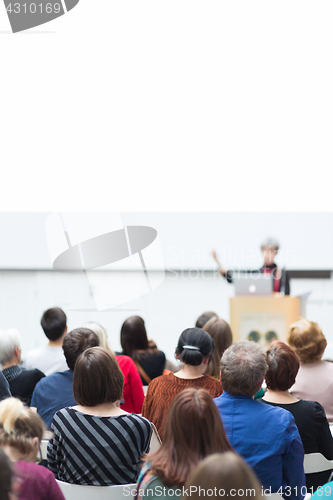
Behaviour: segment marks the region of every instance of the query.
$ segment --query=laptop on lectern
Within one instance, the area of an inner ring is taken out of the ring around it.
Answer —
[[[273,292],[273,288],[272,275],[267,273],[261,273],[244,273],[234,274],[233,280],[235,285],[235,296],[270,296]]]

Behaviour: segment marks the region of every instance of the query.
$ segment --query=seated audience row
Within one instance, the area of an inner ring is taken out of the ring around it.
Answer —
[[[32,461],[41,435],[37,430],[41,415],[53,434],[48,446],[48,466],[58,479],[76,484],[91,485],[127,484],[136,481],[143,461],[144,465],[139,477],[140,492],[153,489],[157,499],[157,486],[167,486],[166,497],[192,480],[195,469],[201,460],[215,453],[216,465],[229,449],[231,465],[236,451],[254,471],[261,484],[273,492],[289,489],[288,497],[295,500],[304,497],[305,481],[303,465],[304,453],[321,452],[327,459],[333,459],[333,442],[325,412],[332,401],[326,393],[333,364],[321,360],[327,342],[317,324],[301,319],[290,327],[288,341],[291,347],[281,342],[273,342],[266,354],[259,345],[248,341],[233,342],[229,325],[212,312],[203,313],[196,323],[203,328],[187,328],[179,338],[175,355],[181,366],[180,370],[163,375],[166,358],[148,338],[143,319],[135,315],[124,322],[121,332],[122,354],[114,354],[109,347],[105,328],[92,322],[67,334],[66,316],[60,308],[54,308],[44,312],[42,326],[49,339],[48,349],[44,350],[44,359],[60,349],[69,369],[44,376],[38,369],[23,369],[19,367],[21,356],[20,338],[17,331],[5,331],[0,336],[0,359],[3,371],[0,378],[0,398],[7,397],[0,405],[0,445],[15,462]],[[35,447],[15,452],[15,422],[21,422],[22,414],[33,430],[28,437]],[[156,453],[147,456],[152,430],[150,421],[155,424],[164,443]],[[25,408],[17,399],[9,398],[11,392],[27,403],[32,391],[30,373],[41,375],[32,395],[31,406],[36,407],[39,415]],[[318,475],[305,478],[308,488],[323,484],[328,478],[329,472],[322,476]],[[266,378],[267,394],[260,400],[253,400]],[[316,385],[315,375],[324,376],[326,391]],[[241,460],[238,467],[246,475],[247,467]],[[311,394],[313,401],[299,399],[303,389],[306,399]],[[145,400],[142,384],[149,384]],[[206,435],[201,438],[201,426],[205,427]]]

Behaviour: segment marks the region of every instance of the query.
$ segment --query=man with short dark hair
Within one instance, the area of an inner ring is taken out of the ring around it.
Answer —
[[[214,400],[221,416],[229,441],[237,453],[243,457],[253,469],[263,486],[273,492],[285,493],[290,499],[302,499],[306,492],[303,463],[304,459],[304,451],[300,436],[292,414],[284,409],[263,404],[254,400],[254,396],[260,389],[267,370],[267,366],[265,354],[260,346],[254,342],[246,341],[239,341],[229,347],[222,356],[221,365],[221,382],[225,392]]]
[[[58,372],[44,378],[36,385],[31,402],[31,407],[36,408],[38,413],[42,418],[46,425],[50,428],[54,414],[59,410],[65,407],[76,405],[73,394],[73,372],[76,360],[82,352],[91,347],[99,346],[99,340],[96,334],[92,331],[86,328],[79,328],[70,332],[65,336],[63,344],[63,350],[68,368],[65,372]]]
[[[67,332],[67,317],[63,310],[58,307],[54,307],[45,311],[42,316],[41,321],[41,325],[46,336],[49,340],[48,344],[43,347],[35,349],[27,353],[24,364],[25,368],[30,369],[36,368],[43,372],[47,376],[53,373],[67,370],[67,365],[62,348],[63,340]]]

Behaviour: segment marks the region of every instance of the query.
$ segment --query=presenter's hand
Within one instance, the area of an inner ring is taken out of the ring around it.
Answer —
[[[219,273],[224,276],[226,275],[227,271],[227,270],[222,267],[221,264],[218,259],[217,254],[215,250],[212,250],[211,253],[212,256],[217,263],[219,267]]]

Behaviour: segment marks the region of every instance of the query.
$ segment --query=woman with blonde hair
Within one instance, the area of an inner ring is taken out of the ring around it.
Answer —
[[[40,443],[45,429],[44,424],[40,416],[29,408],[25,407],[21,401],[15,398],[7,398],[0,403],[0,446],[7,456],[14,464],[14,469],[17,476],[21,478],[18,500],[65,500],[63,495],[51,471],[35,463],[40,446]]]
[[[251,499],[258,500],[262,500],[262,488],[254,473],[239,455],[231,452],[227,452],[222,454],[214,454],[206,458],[200,463],[186,483],[185,490],[191,492],[190,496],[192,500],[198,500],[205,496],[212,498],[231,497],[237,500],[242,500],[250,493]]]
[[[109,345],[107,332],[104,326],[94,322],[89,322],[84,325],[84,328],[87,328],[93,331],[99,338],[99,346],[106,349],[116,356],[115,357],[124,376],[124,380],[123,397],[121,407],[125,412],[141,414],[144,400],[144,393],[141,378],[133,360],[129,356],[121,355],[115,355]]]
[[[295,380],[295,384],[291,387],[290,392],[295,398],[316,401],[321,404],[325,411],[328,420],[333,422],[333,363],[328,362],[321,359],[327,344],[326,338],[317,323],[308,320],[304,318],[301,318],[290,326],[287,336],[287,341],[290,346],[296,353],[300,361],[300,368]]]
[[[233,450],[227,438],[218,410],[209,393],[203,389],[188,388],[184,390],[174,399],[167,416],[163,442],[160,448],[153,454],[146,457],[146,463],[139,477],[138,484],[139,500],[148,496],[151,500],[172,498],[181,496],[179,492],[199,462],[206,457],[214,453],[221,453]],[[164,491],[163,497],[159,494]]]

